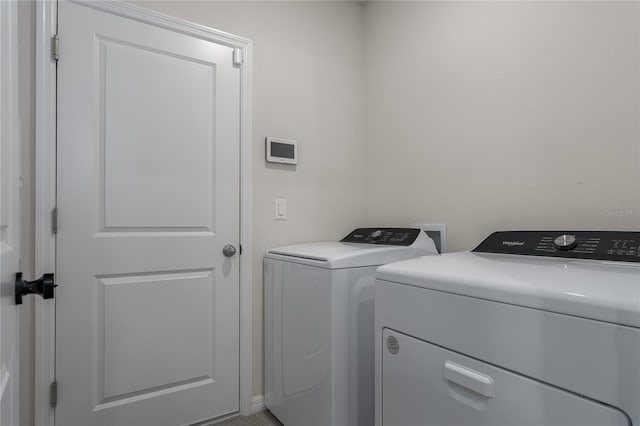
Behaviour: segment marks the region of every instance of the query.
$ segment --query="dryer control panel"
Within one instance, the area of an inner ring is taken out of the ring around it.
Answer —
[[[341,240],[341,242],[354,243],[361,243],[386,245],[409,246],[415,242],[421,231],[420,229],[412,228],[358,228]]]
[[[640,232],[622,231],[504,231],[493,233],[472,251],[475,252],[496,253],[570,258],[633,262],[640,262]]]

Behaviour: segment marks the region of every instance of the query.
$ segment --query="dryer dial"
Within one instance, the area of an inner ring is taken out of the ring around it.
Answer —
[[[370,238],[374,240],[376,240],[382,236],[382,230],[376,230],[370,234]]]
[[[557,237],[554,241],[554,246],[559,250],[571,250],[577,246],[576,238],[574,235],[566,234]]]

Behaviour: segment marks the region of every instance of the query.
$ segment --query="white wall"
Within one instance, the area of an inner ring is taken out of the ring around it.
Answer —
[[[368,223],[448,222],[449,250],[465,250],[473,247],[492,231],[503,229],[640,229],[640,131],[639,2],[369,2],[365,8],[367,184]]]
[[[263,387],[263,341],[262,256],[267,248],[282,245],[315,240],[336,240],[365,221],[364,97],[363,66],[363,5],[355,2],[265,2],[141,1],[139,5],[173,16],[246,37],[253,41],[253,148],[254,166],[253,170],[254,314],[253,394],[261,396]],[[264,138],[270,136],[298,139],[299,161],[297,166],[265,165]],[[288,221],[273,220],[275,197],[288,199]]]

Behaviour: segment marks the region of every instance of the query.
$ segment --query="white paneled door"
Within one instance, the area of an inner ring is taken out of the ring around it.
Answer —
[[[224,256],[223,246],[239,244],[240,69],[234,65],[232,48],[120,13],[108,12],[91,4],[59,1],[60,59],[58,63],[58,127],[57,170],[58,206],[56,318],[56,377],[59,397],[54,420],[57,426],[116,426],[189,424],[239,411],[239,256]]]
[[[0,426],[11,426],[19,424],[19,383],[18,374],[19,370],[18,355],[18,317],[14,294],[14,280],[18,267],[20,232],[19,200],[20,182],[20,149],[17,95],[16,6],[16,2],[0,1],[0,222]]]

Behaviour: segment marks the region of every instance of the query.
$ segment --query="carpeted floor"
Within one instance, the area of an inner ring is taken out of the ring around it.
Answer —
[[[215,424],[215,426],[283,426],[272,414],[267,411],[263,411],[247,417],[243,416],[238,416]]]

